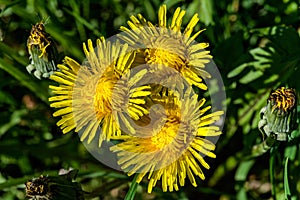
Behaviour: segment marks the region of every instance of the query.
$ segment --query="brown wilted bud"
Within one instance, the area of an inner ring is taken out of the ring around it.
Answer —
[[[41,175],[40,177],[27,181],[25,184],[26,197],[30,200],[40,199],[43,200],[84,200],[83,192],[79,183],[71,181],[77,172],[76,170],[72,170],[66,174],[55,176],[47,176]]]

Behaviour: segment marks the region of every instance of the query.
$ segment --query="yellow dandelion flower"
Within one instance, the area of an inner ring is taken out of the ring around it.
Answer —
[[[133,135],[135,130],[131,127],[131,119],[136,120],[148,112],[143,106],[145,102],[144,97],[150,94],[149,86],[143,86],[137,87],[137,83],[145,74],[147,70],[141,70],[132,74],[129,69],[134,59],[135,53],[129,51],[128,45],[121,45],[118,40],[113,43],[102,38],[97,40],[97,44],[95,50],[91,41],[84,45],[84,52],[87,58],[81,66],[77,63],[69,58],[65,59],[66,66],[60,64],[61,72],[57,72],[49,78],[61,84],[58,86],[50,86],[55,95],[48,100],[52,101],[51,106],[59,109],[52,115],[57,116],[62,116],[62,119],[57,123],[62,129],[64,134],[75,128],[75,132],[79,133],[82,141],[88,138],[88,144],[97,136],[99,139],[99,147],[103,141],[122,135],[120,124],[124,125]]]
[[[118,162],[122,169],[127,172],[129,176],[138,173],[136,181],[139,183],[145,177],[149,178],[148,192],[151,193],[158,180],[161,180],[163,192],[168,191],[178,190],[180,186],[184,186],[187,176],[193,186],[197,186],[195,175],[204,180],[205,177],[200,165],[209,170],[209,164],[204,160],[204,155],[215,159],[216,155],[211,151],[215,149],[215,145],[205,137],[216,136],[221,134],[219,127],[213,124],[223,115],[223,111],[218,111],[208,114],[204,114],[212,107],[208,106],[203,108],[205,102],[204,98],[199,101],[197,100],[198,96],[192,92],[191,86],[189,89],[184,89],[182,93],[163,90],[162,95],[155,93],[151,96],[153,106],[158,103],[165,109],[158,107],[155,111],[155,115],[164,116],[151,125],[134,136],[122,136],[122,142],[110,148],[112,151],[117,153],[119,159]]]
[[[156,26],[149,22],[140,14],[136,17],[132,15],[128,24],[130,28],[120,27],[123,32],[120,36],[121,39],[135,48],[139,50],[136,57],[134,66],[141,64],[162,64],[175,69],[182,74],[189,83],[198,87],[206,91],[207,87],[203,82],[202,78],[210,78],[210,74],[205,69],[205,65],[210,62],[211,56],[209,51],[205,50],[209,45],[206,43],[197,43],[193,40],[204,30],[201,30],[192,35],[192,33],[199,20],[197,13],[193,16],[183,32],[181,30],[183,18],[185,14],[185,11],[177,8],[170,23],[167,23],[167,11],[166,4],[160,7],[158,14],[158,25]]]

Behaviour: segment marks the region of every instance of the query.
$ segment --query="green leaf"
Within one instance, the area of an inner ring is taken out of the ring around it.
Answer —
[[[256,48],[249,51],[251,55],[252,55],[255,60],[256,61],[252,62],[251,63],[256,70],[261,70],[261,71],[271,67],[271,65],[274,61],[274,58],[275,50],[273,47],[269,46],[268,47],[262,48]]]
[[[243,64],[235,68],[227,74],[227,78],[232,78],[240,74],[243,70],[249,66],[250,65],[246,63],[244,64]]]
[[[240,79],[240,83],[247,84],[257,79],[262,76],[263,76],[263,72],[261,71],[250,71],[249,73]]]
[[[239,66],[246,62],[250,62],[250,55],[245,52],[243,44],[243,36],[241,32],[239,32],[227,39],[220,42],[213,50],[214,59],[216,59],[220,62],[221,62],[223,67],[228,69],[230,70],[234,69]],[[231,50],[234,49],[234,51]]]
[[[198,1],[200,2],[200,6],[199,15],[200,21],[202,21],[206,26],[211,24],[212,25],[214,24],[213,17],[214,10],[213,5],[213,1],[209,0],[201,0],[203,1]]]
[[[166,0],[161,4],[166,4],[167,8],[170,8],[177,4],[181,2],[183,2],[183,0]]]
[[[156,12],[150,2],[151,1],[144,1],[144,5],[147,15],[151,21],[155,20],[156,18]]]
[[[284,53],[290,54],[299,53],[300,51],[300,38],[296,30],[293,28],[286,26],[274,26],[270,31],[271,37],[270,37],[273,42],[279,47],[284,50]]]
[[[238,167],[235,174],[235,180],[238,181],[245,181],[247,177],[248,173],[254,164],[255,162],[255,160],[248,160],[241,162]]]

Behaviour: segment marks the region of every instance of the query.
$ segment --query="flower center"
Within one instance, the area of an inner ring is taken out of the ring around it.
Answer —
[[[104,117],[112,111],[112,92],[116,82],[117,82],[117,78],[114,76],[107,76],[103,75],[99,80],[97,85],[96,90],[94,97],[94,106],[96,114],[98,119],[102,119]]]
[[[171,67],[177,70],[177,71],[181,71],[181,68],[185,66],[185,55],[183,45],[178,38],[173,38],[172,36],[166,35],[164,34],[166,33],[160,33],[164,35],[160,37],[155,37],[150,39],[150,44],[146,45],[147,47],[144,52],[145,60],[147,64],[163,64],[169,67]]]
[[[155,135],[151,137],[151,142],[157,149],[161,149],[176,141],[174,141],[178,133],[179,129],[179,124],[180,126],[179,119],[176,117],[172,117],[174,118],[168,118],[166,122],[163,127],[159,130],[158,131]]]

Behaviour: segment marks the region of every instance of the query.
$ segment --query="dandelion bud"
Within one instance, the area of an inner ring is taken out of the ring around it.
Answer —
[[[33,73],[36,78],[41,79],[41,77],[48,78],[55,71],[57,71],[56,63],[57,61],[57,50],[53,40],[52,40],[50,36],[45,30],[44,23],[40,22],[33,26],[32,27],[30,34],[27,41],[28,52],[30,56],[29,58],[31,62],[26,68],[29,73]]]
[[[297,104],[297,99],[295,90],[290,88],[282,87],[274,91],[272,91],[267,101],[267,106],[263,108],[261,112],[262,114],[261,120],[259,123],[259,127],[268,137],[271,134],[275,134],[277,140],[281,141],[285,141],[290,138],[289,132],[295,129],[296,122]]]

